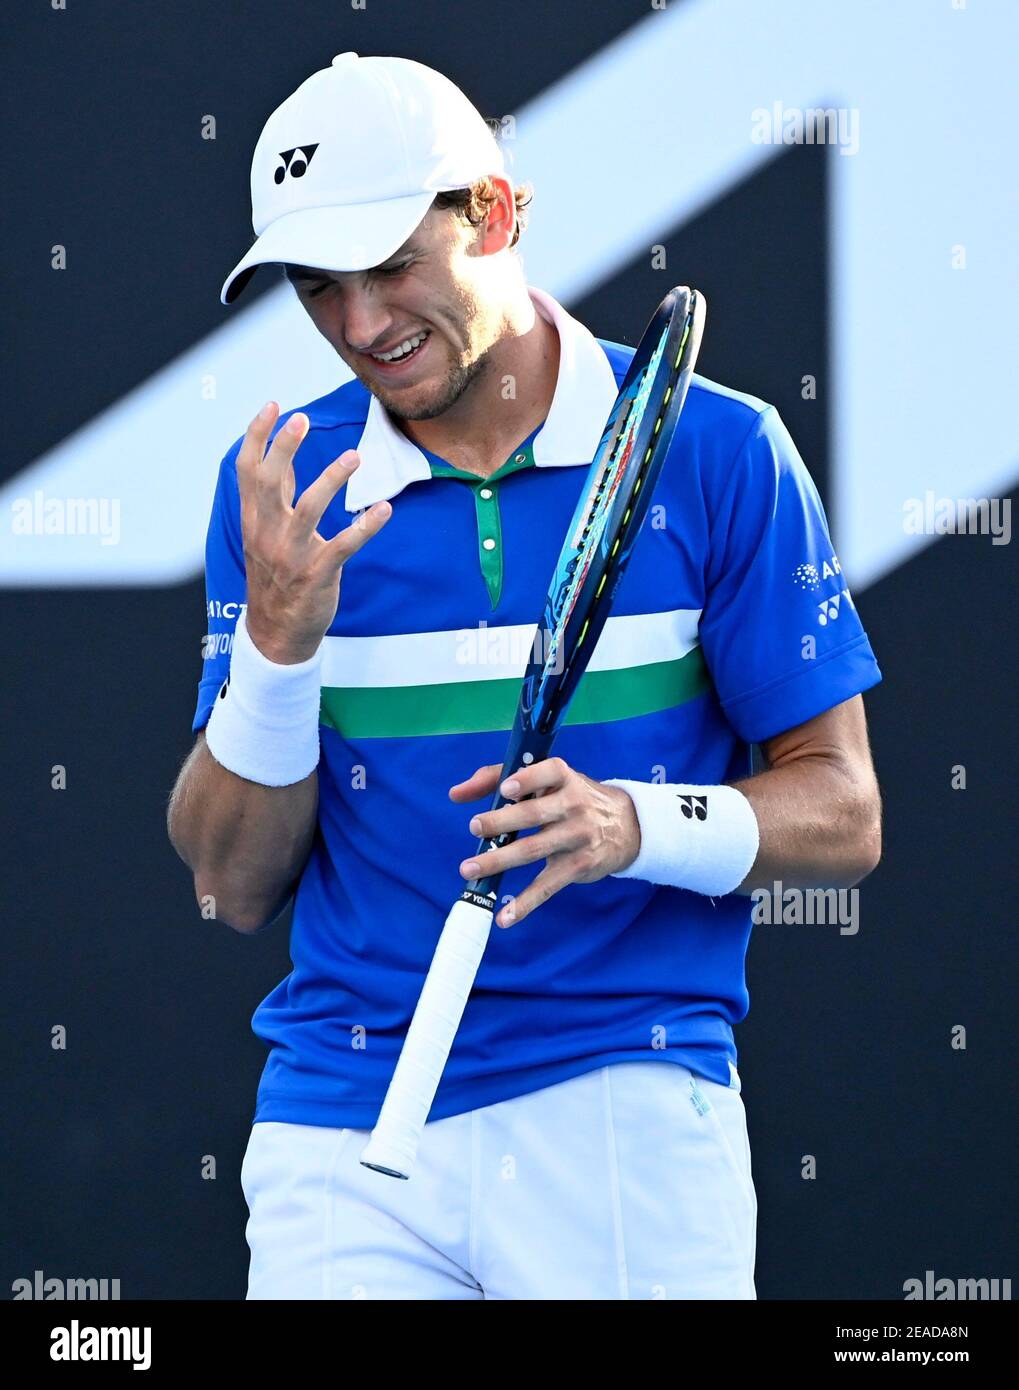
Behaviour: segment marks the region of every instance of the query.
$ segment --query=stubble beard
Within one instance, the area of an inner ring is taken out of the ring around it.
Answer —
[[[488,367],[488,353],[483,353],[472,362],[454,364],[443,383],[439,386],[431,399],[417,405],[401,404],[398,399],[392,399],[388,391],[375,389],[363,378],[362,383],[377,396],[380,402],[394,418],[412,421],[434,419],[446,413],[484,373]]]

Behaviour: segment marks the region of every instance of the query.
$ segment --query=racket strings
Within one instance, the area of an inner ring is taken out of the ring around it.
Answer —
[[[641,374],[634,382],[633,395],[602,474],[592,495],[587,517],[576,543],[576,553],[567,566],[572,579],[562,594],[555,613],[555,629],[550,642],[546,671],[555,667],[563,634],[579,594],[582,590],[608,517],[611,502],[624,473],[645,415],[653,384],[664,353],[669,332],[666,328]],[[648,445],[633,487],[631,500],[621,521],[620,531],[609,554],[613,560],[625,538],[633,506],[644,480],[675,384],[691,325],[688,317],[654,427],[652,441]],[[591,611],[586,617],[574,647],[574,653],[581,650],[607,584],[610,571],[606,568],[593,597]]]
[[[632,450],[634,439],[643,419],[652,382],[662,353],[663,343],[658,348],[639,379],[639,384],[592,497],[587,517],[576,543],[577,554],[571,564],[575,576],[573,588],[579,587],[578,562],[583,553],[592,554],[608,515],[609,507]]]
[[[604,524],[615,487],[609,488],[610,482],[616,485],[624,471],[645,415],[652,385],[664,352],[668,334],[666,330],[640,377],[634,396],[592,500],[591,512],[578,540],[578,554],[586,549],[589,555],[593,554],[596,537],[592,534],[597,523]],[[671,379],[664,394],[654,426],[652,442],[648,445],[633,487],[632,498],[622,518],[620,535],[614,544],[611,554],[615,555],[621,543],[654,450],[653,442],[660,431],[675,384]],[[686,325],[673,370],[678,371],[689,330],[689,320]],[[608,575],[602,576],[594,599],[601,597]],[[578,644],[582,641],[589,624],[585,623]]]

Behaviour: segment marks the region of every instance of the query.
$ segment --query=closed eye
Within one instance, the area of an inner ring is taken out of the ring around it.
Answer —
[[[395,275],[402,275],[414,261],[400,261],[400,265],[381,265],[376,269],[367,273],[390,279]],[[307,291],[308,299],[315,299],[332,285],[331,279]]]

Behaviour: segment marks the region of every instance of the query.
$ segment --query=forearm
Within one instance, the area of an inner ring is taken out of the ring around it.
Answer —
[[[862,702],[858,696],[762,744],[768,770],[727,787],[619,781],[632,800],[639,820],[638,855],[615,874],[686,888],[712,896],[772,889],[775,881],[792,888],[851,888],[876,866],[881,853],[880,796],[867,741]]]
[[[837,756],[805,755],[766,770],[734,785],[748,798],[758,822],[760,841],[756,861],[737,891],[748,895],[757,889],[771,889],[776,881],[789,888],[850,888],[872,871],[881,855],[880,800],[876,781],[843,764]]]
[[[168,805],[168,832],[175,849],[193,873],[196,896],[201,906],[210,905],[212,916],[243,932],[254,932],[275,918],[288,900],[310,852],[316,823],[318,790],[317,772],[290,786],[268,787],[239,777],[217,763],[200,737],[182,769]]]

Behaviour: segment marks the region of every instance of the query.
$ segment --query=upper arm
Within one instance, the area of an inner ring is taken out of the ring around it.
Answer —
[[[704,653],[726,720],[746,742],[762,744],[786,731],[809,726],[826,711],[848,702],[880,680],[879,670],[832,545],[823,506],[807,470],[776,411],[770,408],[760,413],[728,467],[713,470],[708,511],[710,524],[703,610],[698,629]]]

